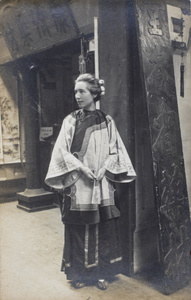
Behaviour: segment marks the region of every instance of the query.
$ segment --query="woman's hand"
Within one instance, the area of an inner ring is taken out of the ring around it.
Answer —
[[[89,168],[84,166],[85,167],[81,167],[80,169],[84,174],[85,176],[91,180],[97,179],[95,175]]]
[[[105,174],[106,170],[106,169],[107,168],[103,167],[99,170],[97,178],[98,181],[102,180]]]

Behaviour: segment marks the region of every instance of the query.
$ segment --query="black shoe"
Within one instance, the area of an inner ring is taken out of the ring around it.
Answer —
[[[75,282],[74,281],[72,285],[75,289],[79,289],[82,288],[86,286],[86,283],[81,281],[76,281]]]
[[[102,290],[106,290],[108,288],[109,282],[104,279],[99,279],[97,282],[97,287]]]

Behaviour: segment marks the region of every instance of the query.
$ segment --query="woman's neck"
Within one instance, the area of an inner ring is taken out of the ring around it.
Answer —
[[[95,102],[94,104],[89,106],[89,107],[84,108],[85,111],[95,111],[96,109],[96,107]]]

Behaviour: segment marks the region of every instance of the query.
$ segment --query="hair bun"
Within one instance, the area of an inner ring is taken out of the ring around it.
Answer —
[[[105,89],[104,85],[105,83],[103,79],[99,79],[99,82],[101,90],[101,95],[104,95],[105,93]]]

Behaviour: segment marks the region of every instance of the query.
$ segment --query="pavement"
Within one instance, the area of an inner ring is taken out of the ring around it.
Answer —
[[[159,300],[163,299],[170,300],[191,300],[191,284],[183,289],[171,295],[166,296],[156,289],[150,281],[138,276],[130,278],[121,274],[117,276],[115,281],[110,285],[106,291],[102,291],[94,286],[88,286],[76,291],[66,279],[64,273],[60,271],[60,267],[64,242],[63,233],[63,227],[60,217],[60,212],[58,208],[32,213],[28,213],[17,208],[17,202],[0,203],[0,300],[95,300],[124,299],[135,300],[139,299],[148,300]]]

